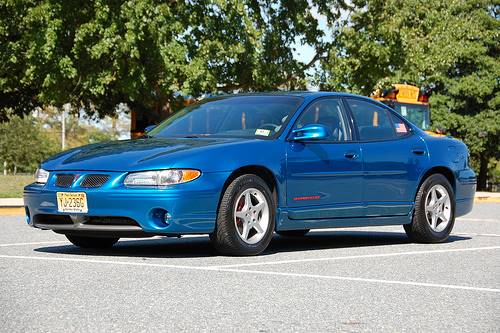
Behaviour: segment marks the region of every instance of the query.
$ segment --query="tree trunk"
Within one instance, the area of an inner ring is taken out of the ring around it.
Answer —
[[[488,159],[485,155],[481,155],[480,160],[480,166],[479,173],[477,179],[477,189],[481,191],[487,190],[487,186],[488,166]]]
[[[118,115],[115,113],[112,117],[112,132],[113,140],[115,140],[117,136],[116,134],[117,132],[117,123]]]

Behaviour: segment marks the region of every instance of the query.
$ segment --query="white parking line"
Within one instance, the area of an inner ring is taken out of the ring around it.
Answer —
[[[26,256],[4,255],[0,255],[0,258],[13,259],[23,259],[47,261],[54,261],[77,262],[91,263],[102,264],[109,264],[129,266],[154,267],[172,268],[179,269],[206,270],[216,270],[215,268],[200,266],[177,265],[165,264],[158,264],[142,262],[119,261],[113,260],[105,260],[91,259],[77,258],[57,257],[49,256],[45,257],[37,256]]]
[[[397,256],[413,255],[417,255],[439,253],[464,252],[470,251],[474,251],[493,250],[500,249],[500,246],[492,246],[488,247],[465,248],[453,249],[431,250],[387,253],[374,254],[360,255],[346,256],[332,257],[314,258],[296,259],[277,261],[269,261],[226,265],[212,266],[210,267],[223,268],[248,267],[253,266],[274,265],[287,264],[309,262],[327,261],[344,260],[350,259],[373,258],[377,258]]]
[[[500,237],[500,234],[482,233],[454,233],[451,235],[464,236],[469,236],[473,237],[476,236],[493,237]]]
[[[500,220],[496,219],[490,219],[472,218],[463,218],[461,217],[456,219],[459,221],[464,221],[481,222],[500,222]]]
[[[30,245],[34,245],[53,244],[61,244],[68,243],[69,245],[68,241],[46,241],[42,242],[35,242],[19,243],[1,244],[0,243],[0,247],[19,246]]]
[[[441,284],[405,281],[377,279],[339,276],[322,275],[295,273],[264,271],[248,270],[225,268],[218,268],[214,266],[192,266],[176,265],[160,264],[136,262],[122,261],[97,260],[89,259],[53,257],[19,256],[0,255],[0,258],[9,259],[23,259],[49,261],[83,262],[87,263],[108,264],[131,266],[171,268],[204,271],[226,272],[244,274],[249,274],[292,277],[322,279],[344,281],[349,281],[398,285],[452,289],[486,292],[500,293],[500,289],[477,287],[458,285]]]
[[[417,282],[377,279],[363,278],[340,276],[323,275],[283,272],[261,271],[250,270],[230,269],[218,269],[218,271],[252,274],[255,274],[281,276],[294,277],[323,279],[347,281],[352,281],[373,283],[392,284],[400,285],[419,286],[439,288],[465,290],[482,291],[500,293],[500,289],[477,287],[458,285],[441,284]]]

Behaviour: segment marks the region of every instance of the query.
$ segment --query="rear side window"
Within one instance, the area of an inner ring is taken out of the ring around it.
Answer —
[[[366,101],[355,99],[346,99],[350,108],[357,126],[359,135],[361,141],[387,140],[396,138],[396,131],[392,122],[390,113],[386,110],[372,103]],[[402,126],[406,126],[404,122]]]

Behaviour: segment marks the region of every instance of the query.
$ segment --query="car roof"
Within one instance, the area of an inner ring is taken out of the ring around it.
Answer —
[[[258,92],[246,93],[230,94],[226,94],[210,96],[209,98],[213,98],[222,97],[227,98],[231,97],[248,96],[288,96],[301,97],[308,100],[312,100],[319,97],[336,96],[340,97],[341,96],[347,97],[347,96],[367,98],[369,97],[343,92],[339,92],[317,91],[271,91],[269,92]]]

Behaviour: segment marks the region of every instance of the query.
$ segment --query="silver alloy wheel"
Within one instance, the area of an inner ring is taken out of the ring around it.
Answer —
[[[431,187],[426,196],[425,205],[425,213],[426,219],[430,226],[433,231],[438,232],[445,230],[449,223],[451,219],[451,202],[449,194],[445,187],[438,184]]]
[[[269,225],[269,219],[270,215],[268,203],[264,195],[260,190],[253,188],[249,188],[242,192],[235,203],[234,212],[234,222],[239,236],[246,244],[257,244],[265,235]]]

